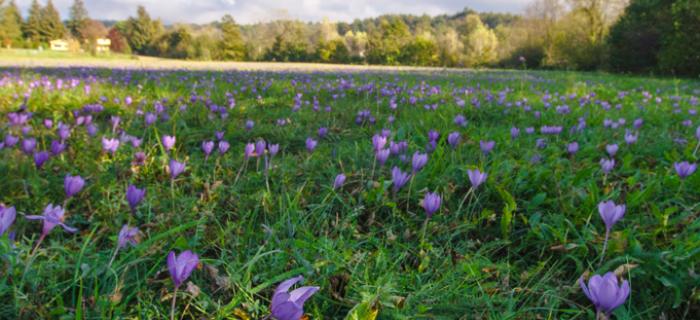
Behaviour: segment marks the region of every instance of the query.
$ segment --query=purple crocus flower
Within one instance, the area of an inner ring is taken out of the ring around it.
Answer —
[[[384,149],[376,151],[375,156],[377,162],[382,166],[383,166],[388,159],[390,155],[390,149]]]
[[[26,138],[22,140],[21,144],[21,148],[24,153],[28,155],[33,153],[37,143],[35,138]]]
[[[615,160],[613,159],[601,159],[600,162],[601,167],[602,171],[606,174],[610,173],[610,171],[614,168],[615,164]]]
[[[572,155],[578,152],[579,148],[579,144],[576,142],[572,142],[567,145],[567,152]]]
[[[174,136],[164,135],[161,140],[162,140],[162,144],[166,151],[169,151],[173,149],[175,145],[176,141],[176,137]]]
[[[223,155],[224,154],[228,151],[230,147],[230,143],[224,140],[220,140],[218,144],[218,149],[219,153]]]
[[[374,135],[372,138],[372,143],[375,151],[377,151],[383,149],[384,149],[385,146],[387,142],[387,137],[380,135]]]
[[[171,251],[168,255],[167,260],[167,266],[173,282],[176,289],[180,287],[182,283],[188,279],[192,272],[197,266],[199,264],[199,260],[198,256],[189,250],[187,250],[176,256],[175,252]]]
[[[427,217],[428,218],[432,217],[432,215],[440,209],[441,203],[441,198],[439,194],[435,193],[427,192],[424,197],[422,205],[425,210]]]
[[[51,230],[57,226],[61,226],[65,231],[73,233],[77,231],[77,228],[70,227],[64,224],[65,215],[65,210],[60,206],[55,206],[52,204],[48,204],[44,210],[42,215],[30,215],[25,217],[26,219],[33,220],[43,220],[42,237],[46,236]]]
[[[510,130],[511,138],[513,139],[517,138],[520,134],[520,129],[516,127],[512,127]]]
[[[612,272],[608,272],[603,276],[595,275],[589,279],[587,287],[582,276],[579,280],[579,283],[582,290],[596,308],[597,312],[601,312],[608,316],[617,308],[625,302],[630,293],[630,287],[628,281],[624,280],[620,286],[617,276]]]
[[[213,141],[205,141],[203,142],[201,147],[203,151],[205,154],[205,158],[208,158],[212,152],[215,144],[214,143]]]
[[[64,188],[67,198],[70,198],[82,190],[85,184],[85,180],[80,176],[76,176],[66,175],[64,182]]]
[[[468,176],[470,180],[472,187],[472,188],[476,189],[477,188],[483,183],[487,180],[488,174],[477,169],[473,170],[467,170]]]
[[[304,314],[304,302],[308,299],[320,289],[319,287],[311,286],[307,286],[301,287],[289,292],[289,289],[298,282],[303,280],[303,276],[298,276],[282,282],[276,289],[273,295],[270,308],[273,318],[279,320],[299,320]]]
[[[305,143],[307,151],[311,153],[312,152],[313,152],[317,145],[317,141],[309,137],[309,138],[306,139]]]
[[[130,244],[135,247],[138,243],[138,239],[139,229],[136,227],[130,227],[126,224],[124,224],[120,231],[118,235],[118,243],[117,248],[122,249],[126,248],[127,244]]]
[[[624,137],[625,142],[629,145],[636,143],[638,139],[638,134],[634,134],[631,132],[627,131]]]
[[[145,164],[146,156],[147,155],[143,152],[136,152],[134,155],[133,159],[132,164],[137,166],[141,166]]]
[[[464,127],[467,125],[467,121],[464,115],[458,114],[460,115],[455,116],[454,121],[454,122],[457,126]]]
[[[344,185],[346,178],[345,174],[341,173],[342,174],[338,174],[335,178],[333,186],[333,189],[338,189],[342,187]]]
[[[318,129],[318,134],[319,138],[324,138],[328,133],[328,128],[324,127],[322,127]]]
[[[459,132],[453,132],[449,134],[447,140],[449,145],[455,148],[459,145],[461,138],[461,136]]]
[[[674,167],[676,172],[681,179],[685,179],[687,177],[691,175],[695,172],[697,168],[697,164],[693,163],[692,164],[686,161],[682,161],[684,162],[678,162],[674,163]]]
[[[428,140],[431,141],[435,141],[439,140],[440,135],[438,131],[434,130],[430,130],[428,133]]]
[[[252,130],[254,126],[254,121],[250,120],[248,120],[245,122],[245,126],[246,130]]]
[[[252,157],[256,156],[255,151],[255,144],[251,143],[247,143],[244,149],[244,153],[245,159],[250,159],[248,158]]]
[[[16,145],[19,141],[19,138],[14,136],[10,134],[6,134],[3,141],[6,148],[11,148]]]
[[[392,178],[393,188],[394,192],[396,192],[402,188],[410,179],[411,175],[402,171],[397,167],[393,167],[391,172]]]
[[[114,154],[117,150],[120,144],[119,140],[115,138],[111,139],[105,138],[107,137],[102,137],[102,146],[104,151],[110,153]]]
[[[616,154],[619,148],[617,144],[609,144],[611,145],[606,145],[606,152],[611,156],[609,157],[614,157]]]
[[[605,224],[607,231],[611,230],[615,223],[623,217],[626,209],[625,205],[617,205],[612,201],[607,201],[599,203],[598,208],[599,213]]]
[[[63,143],[57,140],[52,140],[51,144],[50,149],[51,154],[55,156],[59,155],[66,149],[66,145]]]
[[[412,157],[412,167],[413,173],[415,173],[419,171],[427,164],[428,158],[427,154],[422,154],[418,152],[415,152]]]
[[[169,168],[170,174],[172,179],[174,179],[182,173],[185,169],[185,163],[179,162],[173,159],[172,158],[169,162]]]
[[[140,189],[133,185],[129,185],[126,192],[126,198],[129,205],[132,211],[136,211],[135,210],[138,205],[144,198],[146,193],[146,189]]]
[[[13,223],[15,219],[16,215],[16,211],[14,207],[4,207],[4,206],[0,204],[0,236],[4,235],[5,233],[10,227]]]
[[[34,162],[37,169],[42,167],[49,158],[50,156],[48,152],[44,151],[40,151],[40,152],[35,153],[33,157],[34,158]]]
[[[480,141],[480,148],[483,153],[483,154],[487,155],[492,151],[495,146],[495,141],[482,141],[484,140]]]
[[[267,144],[264,140],[260,139],[255,144],[255,152],[258,156],[262,156],[264,155]]]
[[[269,146],[268,144],[268,149],[270,156],[274,156],[279,152],[279,148],[280,148],[279,144],[270,144]]]

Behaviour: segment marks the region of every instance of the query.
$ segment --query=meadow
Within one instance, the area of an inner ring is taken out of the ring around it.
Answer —
[[[0,75],[0,271],[0,319],[188,318],[192,319],[299,319],[302,313],[310,319],[695,319],[700,311],[700,209],[700,174],[694,173],[700,136],[699,81],[544,71],[317,71],[313,72],[172,70],[132,68],[2,68]]]

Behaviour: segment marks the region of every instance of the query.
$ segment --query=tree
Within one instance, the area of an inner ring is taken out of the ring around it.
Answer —
[[[107,37],[111,41],[110,48],[111,52],[124,53],[131,53],[131,49],[129,46],[128,42],[124,37],[116,26],[111,28],[108,32]]]
[[[227,14],[222,19],[220,25],[221,35],[221,39],[219,42],[219,48],[218,59],[231,60],[239,61],[244,59],[246,55],[246,51],[245,44],[243,40],[238,26],[232,16]]]
[[[42,8],[37,0],[33,0],[30,6],[26,22],[23,26],[23,33],[25,38],[29,41],[35,45],[40,43],[42,39]]]
[[[60,16],[58,12],[54,6],[52,0],[48,0],[47,5],[42,9],[40,22],[42,42],[48,42],[52,40],[59,39],[63,38],[66,34],[66,30],[61,20]]]
[[[368,54],[368,62],[376,64],[384,64],[393,65],[398,64],[401,52],[401,48],[410,40],[411,36],[409,29],[402,19],[395,17],[390,17],[382,19],[378,30],[373,30],[369,33]]]
[[[126,37],[130,47],[133,51],[140,54],[146,54],[149,50],[149,46],[158,36],[162,28],[159,22],[152,20],[144,6],[138,6],[137,13],[137,17],[130,17],[123,26],[122,34]]]
[[[674,0],[636,0],[631,2],[621,17],[611,29],[608,39],[609,64],[612,70],[616,71],[637,72],[650,72],[658,69],[659,59],[659,54],[662,49],[664,37],[670,32],[672,17],[671,8]]]
[[[423,36],[418,36],[402,48],[401,52],[400,61],[401,63],[415,66],[433,66],[438,63],[439,53],[437,46],[433,40]]]
[[[2,46],[9,48],[16,44],[20,43],[22,39],[22,32],[21,28],[22,24],[21,16],[18,8],[14,0],[9,3],[7,7],[0,8],[0,39],[2,42]]]
[[[437,34],[437,43],[439,58],[438,57],[439,63],[443,66],[455,66],[459,64],[464,47],[459,35],[454,28],[446,26],[441,26]]]
[[[659,67],[662,72],[680,75],[696,77],[700,75],[700,2],[696,0],[676,0],[671,7],[671,15],[673,23],[669,29],[661,50],[659,54]]]
[[[71,34],[76,38],[80,40],[84,40],[87,38],[81,32],[89,22],[90,19],[86,8],[83,0],[74,0],[73,4],[70,8],[70,18],[67,22],[67,26]]]
[[[465,55],[464,59],[466,66],[480,66],[495,62],[497,55],[498,41],[494,32],[486,27],[481,21],[478,15],[471,14],[466,17],[466,25],[469,32],[465,37],[464,42]]]

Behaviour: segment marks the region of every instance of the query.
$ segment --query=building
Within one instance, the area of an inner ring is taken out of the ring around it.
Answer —
[[[106,38],[99,38],[97,39],[96,40],[96,52],[99,53],[107,53],[110,51],[111,41],[110,39]]]
[[[65,40],[61,39],[58,39],[50,41],[50,49],[53,51],[68,51],[69,49],[69,42]]]

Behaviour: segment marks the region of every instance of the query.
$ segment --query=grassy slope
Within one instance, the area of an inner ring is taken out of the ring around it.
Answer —
[[[307,312],[315,318],[339,318],[361,302],[380,308],[380,318],[589,318],[592,307],[574,283],[584,271],[605,272],[627,262],[640,265],[628,274],[634,288],[631,300],[617,313],[621,318],[646,319],[664,312],[676,318],[699,311],[691,292],[698,286],[687,270],[699,264],[700,222],[695,221],[700,174],[681,183],[670,169],[674,161],[695,160],[693,130],[679,125],[684,115],[671,113],[670,95],[681,95],[683,111],[698,83],[567,73],[528,73],[482,72],[463,75],[357,74],[352,76],[243,73],[155,73],[156,81],[128,71],[99,71],[101,78],[123,79],[129,72],[139,84],[94,83],[88,96],[81,87],[56,93],[38,89],[29,100],[42,149],[47,147],[53,134],[39,128],[40,119],[51,115],[57,120],[72,121],[69,111],[106,96],[105,111],[96,120],[101,128],[97,138],[88,139],[84,129],[75,129],[68,152],[39,171],[17,150],[1,152],[0,171],[10,173],[0,181],[0,202],[16,206],[20,213],[37,214],[47,203],[63,201],[62,177],[67,173],[86,176],[89,187],[68,204],[69,224],[81,228],[78,236],[54,231],[30,261],[28,254],[41,226],[17,217],[18,247],[10,257],[12,268],[0,287],[4,301],[14,301],[7,314],[18,312],[26,318],[46,317],[50,314],[86,314],[92,317],[164,317],[168,314],[171,285],[164,263],[168,250],[192,249],[201,255],[205,267],[195,272],[190,280],[202,290],[197,296],[188,293],[180,297],[179,311],[191,316],[222,317],[235,307],[257,319],[265,315],[274,284],[292,275],[305,274],[307,283],[321,286],[323,290],[308,302]],[[370,137],[382,128],[391,128],[394,139],[410,141],[409,154],[424,148],[428,129],[437,129],[443,136],[439,147],[410,186],[395,195],[389,190],[390,166],[411,167],[394,158],[384,167],[373,166]],[[441,87],[442,93],[411,107],[401,94],[398,112],[389,111],[387,99],[354,89],[334,99],[324,83],[338,84],[338,78],[352,79],[358,87],[365,84],[418,86],[423,82]],[[143,138],[148,165],[137,170],[129,166],[134,149],[124,145],[114,158],[100,153],[99,136],[109,134],[108,115],[120,115],[126,132]],[[627,215],[615,229],[605,264],[598,266],[603,228],[595,207],[602,198],[627,203]],[[226,105],[226,93],[256,86],[259,93],[237,93],[236,106],[225,121],[209,119],[202,103],[188,104],[194,82],[199,96],[209,92],[214,103]],[[259,138],[282,145],[282,153],[272,160],[273,168],[266,177],[260,161],[243,161],[243,145]],[[128,96],[151,111],[156,99],[167,99],[171,120],[146,128],[134,108],[111,102]],[[158,141],[160,134],[176,134],[178,141],[173,157],[188,162],[188,172],[171,185],[163,169],[167,158]],[[109,270],[104,269],[112,255],[116,233],[124,222],[141,226],[145,236],[139,247],[121,252]],[[547,124],[565,125],[565,134],[548,138],[548,148],[535,150],[535,134],[510,141],[510,127],[537,127]],[[624,146],[623,131],[602,128],[603,118],[646,119],[637,145]],[[204,160],[199,143],[212,138],[215,130],[225,130],[232,147],[228,154]],[[564,116],[543,107],[540,95],[544,92],[579,95],[568,103],[573,112]],[[443,209],[432,218],[423,237],[424,214],[419,201],[427,190],[443,194]],[[456,210],[469,189],[466,169],[476,166],[490,173],[489,182],[469,197],[461,211]],[[603,177],[598,164],[606,143],[620,143],[619,163],[611,176]],[[539,119],[517,107],[505,108],[484,98],[507,89],[509,102],[528,100],[543,115]],[[134,216],[130,214],[123,195],[129,182],[148,189],[147,199]],[[453,89],[484,88],[464,97],[469,100],[476,96],[483,102],[481,108],[459,109],[449,95]],[[306,104],[298,114],[290,111],[295,91],[305,91],[304,100],[319,97],[321,109],[330,104],[334,112],[315,112]],[[25,86],[1,87],[0,108],[4,113],[17,107]],[[578,106],[579,97],[592,93],[623,108],[605,112],[597,105]],[[304,141],[323,125],[332,131],[311,155],[304,150]],[[360,109],[370,109],[379,122],[375,126],[357,126],[353,119]],[[450,131],[461,131],[464,143],[453,151],[444,140]],[[345,187],[337,193],[329,187],[339,171],[350,176]],[[496,140],[495,152],[485,157],[478,151],[479,140]],[[567,132],[584,115],[590,128],[580,135]],[[577,140],[582,150],[574,157],[565,156],[565,144]],[[664,101],[643,103],[641,89],[660,94]],[[457,128],[451,121],[459,113],[470,121],[466,128]],[[517,208],[511,217],[503,213],[511,195]],[[58,69],[41,71],[50,76],[78,76]],[[423,109],[424,103],[447,102],[434,112]],[[679,136],[691,140],[685,148],[672,141]],[[242,130],[245,119],[255,120],[254,130]],[[630,90],[630,97],[618,100],[618,90]],[[281,117],[292,122],[283,128],[274,124]],[[27,70],[22,77],[35,79],[39,75]],[[535,154],[543,157],[539,164],[530,163]],[[389,113],[397,116],[394,124],[387,123]],[[176,111],[184,103],[187,111]]]

